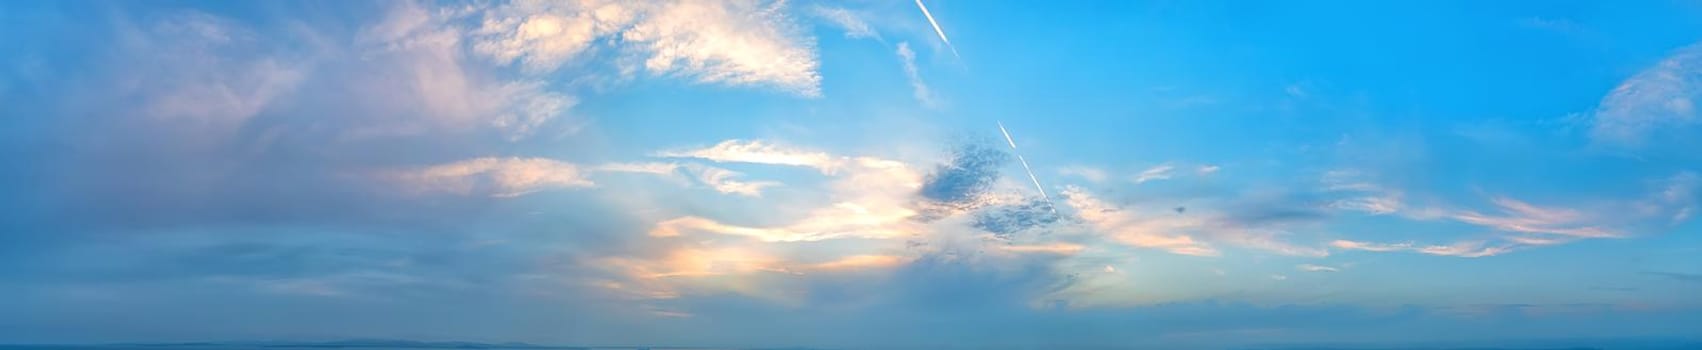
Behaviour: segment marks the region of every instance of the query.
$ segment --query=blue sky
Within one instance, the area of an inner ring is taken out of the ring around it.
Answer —
[[[0,159],[0,289],[0,341],[12,343],[377,338],[639,345],[1018,348],[1072,346],[1228,347],[1255,344],[1398,344],[1439,340],[1492,345],[1534,339],[1697,337],[1702,315],[1702,129],[1702,7],[1690,2],[1246,2],[1146,1],[1037,3],[964,1],[719,1],[536,2],[9,2],[0,10]]]

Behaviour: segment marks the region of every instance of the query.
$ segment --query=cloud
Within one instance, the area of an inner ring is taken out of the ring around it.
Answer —
[[[1411,243],[1397,243],[1391,244],[1353,241],[1345,240],[1337,240],[1331,242],[1331,246],[1342,249],[1353,250],[1359,250],[1377,252],[1388,252],[1409,250],[1413,248]]]
[[[903,257],[888,255],[855,255],[836,260],[809,265],[808,270],[855,270],[873,268],[888,268],[900,265],[909,260]]]
[[[1284,92],[1291,97],[1303,99],[1306,98],[1310,95],[1306,88],[1300,84],[1291,84],[1284,87]]]
[[[814,168],[833,178],[825,190],[829,195],[827,204],[809,211],[801,219],[785,225],[758,227],[729,224],[698,216],[686,216],[659,222],[650,232],[652,236],[671,237],[700,232],[748,237],[767,242],[790,242],[827,240],[848,238],[889,239],[906,236],[921,231],[910,219],[918,213],[908,205],[922,183],[921,176],[902,163],[873,157],[848,157],[782,147],[762,142],[729,140],[710,148],[657,153],[661,156],[699,158],[722,162],[739,162],[786,165]],[[700,168],[700,177],[714,177],[705,183],[722,183],[721,187],[743,191],[750,187],[759,188],[776,185],[762,182],[728,184],[730,177],[719,171]]]
[[[350,16],[318,17],[306,6],[281,5],[271,10],[226,17],[223,7],[205,12],[181,6],[124,8],[75,25],[84,29],[60,34],[83,39],[46,41],[26,51],[82,53],[77,60],[43,66],[42,76],[57,83],[31,86],[41,103],[31,103],[32,113],[51,117],[27,121],[25,130],[76,130],[75,139],[102,140],[64,149],[64,156],[40,167],[60,180],[38,191],[60,204],[42,207],[39,220],[91,223],[88,231],[216,225],[432,226],[464,217],[447,213],[483,201],[425,204],[396,199],[397,189],[419,190],[388,176],[418,165],[447,163],[487,154],[539,132],[567,135],[582,122],[565,114],[578,100],[554,85],[498,72],[502,69],[470,59],[463,31],[446,12],[409,2],[351,8]],[[469,191],[513,195],[484,174],[457,181],[415,179],[442,185],[470,186]],[[45,18],[75,18],[73,6],[48,9]],[[54,143],[29,141],[21,148],[57,148]],[[546,186],[581,186],[560,181]],[[113,201],[109,198],[137,198],[133,201]]]
[[[1330,203],[1329,207],[1336,209],[1362,212],[1374,215],[1394,214],[1406,208],[1401,191],[1393,190],[1366,180],[1364,175],[1359,172],[1350,170],[1334,170],[1325,173],[1321,181],[1325,191],[1350,194],[1349,197],[1337,199]]]
[[[900,42],[897,46],[896,52],[900,59],[909,82],[912,88],[914,96],[924,107],[937,108],[940,104],[938,99],[922,79],[915,63],[915,54],[910,48],[907,42]]]
[[[784,1],[766,2],[739,0],[711,1],[596,1],[565,3],[521,1],[483,11],[472,47],[485,58],[500,64],[520,62],[525,70],[535,73],[547,73],[584,56],[603,38],[618,44],[641,60],[643,68],[651,74],[688,77],[700,83],[739,86],[768,86],[799,95],[812,97],[820,95],[818,66],[813,39],[801,31],[786,14]]]
[[[465,61],[464,57],[471,54],[463,44],[476,35],[471,30],[456,25],[461,15],[441,9],[425,8],[410,2],[395,4],[383,20],[363,28],[356,38],[357,47],[353,48],[363,59],[375,63],[368,67],[348,67],[348,85],[368,99],[377,101],[383,108],[374,115],[385,118],[378,122],[353,129],[366,134],[390,135],[416,133],[425,128],[460,130],[476,127],[489,127],[504,131],[510,140],[525,138],[560,118],[579,102],[577,98],[555,89],[543,80],[529,77],[499,78],[492,67]],[[566,132],[576,131],[581,122],[572,121],[562,126]],[[357,106],[374,102],[337,102],[341,104]]]
[[[464,194],[486,194],[499,197],[511,197],[548,189],[580,188],[594,186],[591,181],[583,177],[581,171],[573,164],[542,158],[510,158],[486,157],[433,166],[404,173],[397,176],[399,180],[418,191]]]
[[[613,163],[600,165],[594,168],[595,171],[649,174],[666,176],[675,175],[682,166],[680,164],[672,163],[646,162],[644,163]]]
[[[1300,271],[1313,272],[1339,272],[1341,269],[1334,267],[1326,266],[1310,264],[1302,264],[1296,266]]]
[[[1690,171],[1685,171],[1674,175],[1660,182],[1658,192],[1634,204],[1638,211],[1642,211],[1645,215],[1666,216],[1669,225],[1676,225],[1692,218],[1696,214],[1698,201],[1702,201],[1702,176]]]
[[[1659,130],[1688,127],[1699,122],[1697,104],[1702,97],[1702,59],[1702,45],[1694,45],[1677,50],[1668,57],[1625,80],[1602,99],[1594,113],[1590,136],[1597,141],[1630,146],[1638,146],[1644,144],[1648,135]]]
[[[1205,242],[1201,242],[1188,235],[1174,232],[1202,225],[1192,219],[1183,218],[1158,220],[1142,218],[1101,200],[1074,186],[1070,186],[1064,191],[1065,203],[1076,209],[1078,217],[1115,242],[1137,247],[1161,249],[1175,254],[1199,256],[1218,256],[1220,252]]]
[[[997,237],[1008,238],[1012,235],[1029,230],[1045,227],[1058,223],[1065,219],[1053,209],[1052,204],[1039,198],[1033,198],[1024,202],[1013,204],[995,206],[976,211],[971,222],[972,227],[992,233]]]
[[[1201,165],[1196,170],[1196,174],[1203,176],[1211,175],[1217,173],[1221,169],[1220,166],[1214,165]]]
[[[1426,254],[1447,256],[1451,256],[1473,258],[1491,256],[1497,255],[1511,251],[1513,247],[1504,245],[1502,246],[1490,246],[1482,241],[1463,241],[1448,245],[1442,246],[1435,245],[1416,248],[1418,252]]]
[[[721,168],[698,164],[683,164],[668,162],[638,162],[636,163],[613,163],[596,166],[593,170],[601,172],[611,172],[655,175],[679,181],[683,184],[692,180],[724,194],[732,194],[750,197],[761,197],[761,193],[764,189],[783,185],[778,181],[750,181],[740,180],[742,173]],[[685,175],[690,174],[689,180]]]
[[[1084,245],[1068,243],[1052,243],[1048,244],[1030,245],[1012,244],[998,245],[998,249],[1005,251],[1019,253],[1043,253],[1061,255],[1072,255],[1080,252],[1085,249]]]
[[[1137,183],[1144,183],[1149,181],[1153,181],[1170,179],[1172,175],[1171,173],[1174,167],[1170,165],[1159,165],[1143,171],[1136,176],[1134,180]]]
[[[914,215],[914,211],[899,207],[866,207],[852,202],[843,202],[831,207],[814,210],[804,219],[789,225],[774,227],[754,227],[725,224],[714,220],[692,216],[676,218],[658,223],[650,232],[651,237],[675,237],[691,232],[704,232],[747,237],[766,242],[802,242],[852,238],[877,239],[892,239],[904,237],[919,230],[905,220]]]
[[[880,35],[866,22],[859,16],[851,11],[844,8],[821,6],[816,6],[812,8],[812,13],[816,16],[827,20],[843,29],[847,38],[867,38],[880,39]]]
[[[1504,235],[1495,239],[1502,242],[1496,244],[1480,241],[1469,241],[1450,245],[1415,247],[1408,243],[1404,247],[1384,246],[1346,246],[1338,248],[1379,251],[1409,250],[1438,255],[1461,256],[1490,256],[1512,251],[1518,248],[1564,244],[1586,239],[1619,238],[1633,237],[1637,231],[1647,231],[1656,226],[1669,226],[1684,221],[1694,209],[1702,182],[1694,173],[1686,171],[1650,183],[1655,190],[1641,198],[1575,201],[1581,203],[1574,207],[1541,206],[1506,196],[1491,196],[1489,202],[1497,211],[1493,213],[1467,209],[1451,209],[1446,207],[1414,208],[1404,202],[1402,193],[1365,180],[1363,174],[1351,171],[1331,171],[1324,176],[1325,191],[1350,196],[1330,201],[1329,208],[1378,214],[1396,214],[1411,220],[1450,220],[1491,229]]]
[[[1380,252],[1395,252],[1399,251],[1412,252],[1434,255],[1472,258],[1492,256],[1510,252],[1515,248],[1511,245],[1489,245],[1483,241],[1462,241],[1447,245],[1437,245],[1417,246],[1411,243],[1379,243],[1344,240],[1336,240],[1330,244],[1338,249]]]
[[[751,163],[806,167],[813,168],[827,174],[832,174],[849,162],[846,158],[833,156],[824,152],[796,149],[762,141],[746,140],[727,140],[707,148],[657,152],[654,156],[676,158],[696,158],[719,162]]]
[[[938,165],[934,170],[925,177],[918,194],[922,199],[938,204],[955,211],[972,210],[989,204],[989,196],[996,182],[1000,177],[1000,170],[1009,163],[1012,156],[999,148],[980,143],[965,143],[958,146],[953,150],[948,163]]]
[[[133,28],[116,43],[120,49],[129,53],[122,58],[137,69],[123,71],[119,93],[142,98],[140,111],[148,117],[195,127],[211,127],[222,132],[241,125],[273,105],[280,96],[294,92],[314,67],[305,57],[290,57],[281,48],[268,44],[266,38],[239,24],[220,17],[200,12],[185,11],[170,14],[165,18],[141,28]]]
[[[1109,178],[1108,174],[1104,170],[1092,167],[1082,166],[1072,166],[1059,169],[1058,172],[1061,175],[1080,177],[1094,183],[1099,183],[1103,182]]]
[[[1557,235],[1581,238],[1614,238],[1624,236],[1620,232],[1592,225],[1586,224],[1588,218],[1579,211],[1568,209],[1544,208],[1506,197],[1496,197],[1490,201],[1502,210],[1503,215],[1490,215],[1469,211],[1460,212],[1452,215],[1453,219],[1463,222],[1492,228],[1501,231],[1510,232]]]
[[[598,38],[620,33],[637,20],[645,4],[634,2],[618,2],[589,1],[570,3],[530,2],[517,2],[484,11],[482,20],[472,44],[475,52],[496,63],[505,64],[520,62],[526,70],[535,73],[552,72],[590,49]]]
[[[1376,215],[1389,214],[1395,213],[1401,209],[1403,204],[1398,195],[1383,195],[1379,196],[1370,196],[1347,198],[1337,200],[1331,203],[1330,207],[1338,209],[1363,212]]]
[[[1242,229],[1224,228],[1209,234],[1211,239],[1237,245],[1243,247],[1252,248],[1288,256],[1311,257],[1325,257],[1331,255],[1327,249],[1296,244],[1281,239],[1287,232],[1277,230],[1261,229]]]
[[[645,19],[623,33],[622,39],[644,47],[651,55],[644,61],[645,68],[652,73],[681,75],[695,78],[700,82],[733,85],[764,85],[776,87],[803,96],[820,96],[820,79],[813,38],[803,35],[783,10],[784,0],[761,6],[757,1],[671,1],[646,15]]]
[[[750,197],[760,197],[762,189],[782,185],[778,182],[770,181],[746,181],[736,180],[743,175],[737,172],[719,168],[693,165],[688,167],[696,172],[698,180],[719,192],[729,194],[735,194]]]

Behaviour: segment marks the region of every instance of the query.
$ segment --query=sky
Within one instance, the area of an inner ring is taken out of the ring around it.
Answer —
[[[585,345],[794,346],[852,348],[1216,348],[1264,344],[1505,343],[1538,339],[1697,339],[1702,333],[1702,219],[1702,4],[1684,1],[930,1],[586,0],[560,1],[12,1],[0,3],[0,198],[0,343],[70,343],[379,338]]]

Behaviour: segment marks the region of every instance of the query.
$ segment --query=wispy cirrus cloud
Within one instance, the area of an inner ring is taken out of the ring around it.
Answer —
[[[486,194],[498,197],[511,197],[548,189],[562,189],[590,187],[594,185],[576,165],[544,158],[486,157],[433,166],[402,173],[394,176],[413,190],[427,192],[445,192],[461,194]]]
[[[1221,167],[1217,165],[1211,165],[1202,165],[1196,168],[1196,174],[1201,176],[1205,176],[1215,174],[1221,170]]]
[[[811,12],[816,16],[825,19],[844,30],[846,38],[866,38],[881,39],[880,34],[858,14],[845,8],[822,6],[814,6]]]
[[[1347,195],[1331,202],[1328,206],[1337,209],[1361,212],[1375,215],[1392,214],[1404,209],[1403,193],[1369,181],[1364,174],[1357,171],[1347,170],[1333,170],[1325,173],[1321,180],[1325,191]]]
[[[1136,175],[1133,181],[1137,183],[1145,183],[1150,181],[1167,180],[1172,177],[1172,173],[1175,168],[1174,166],[1166,164],[1152,167],[1142,171]]]
[[[131,64],[148,68],[123,71],[121,79],[129,81],[118,93],[142,98],[141,112],[148,117],[196,128],[211,127],[215,130],[225,130],[239,126],[272,105],[275,99],[296,89],[314,67],[304,54],[292,53],[268,44],[264,36],[234,21],[202,12],[186,11],[170,14],[167,19],[136,28],[116,42],[118,48],[135,53],[124,58]]]
[[[1664,59],[1625,80],[1602,99],[1594,112],[1590,135],[1597,141],[1630,146],[1641,146],[1650,134],[1664,128],[1687,128],[1702,120],[1698,116],[1697,103],[1702,102],[1702,45],[1692,45],[1676,51]]]
[[[625,173],[636,173],[658,175],[672,175],[677,174],[682,165],[675,163],[651,162],[631,162],[629,163],[612,163],[599,165],[593,168],[597,171]]]
[[[1340,268],[1333,267],[1320,265],[1310,264],[1302,264],[1295,267],[1301,271],[1312,272],[1339,272]]]
[[[896,53],[899,57],[906,76],[912,88],[913,95],[924,107],[935,108],[939,107],[940,103],[939,99],[923,80],[916,65],[915,58],[915,53],[910,48],[908,42],[900,42],[897,46]]]
[[[1623,237],[1623,233],[1590,224],[1591,219],[1587,217],[1580,211],[1561,208],[1545,208],[1532,205],[1515,199],[1503,197],[1495,197],[1490,201],[1503,212],[1499,215],[1485,214],[1472,211],[1463,211],[1450,216],[1455,220],[1508,232],[1556,235],[1583,238],[1610,238]]]
[[[1493,245],[1485,241],[1462,241],[1444,245],[1416,245],[1410,242],[1402,243],[1380,243],[1344,240],[1331,241],[1331,246],[1339,249],[1378,252],[1414,252],[1432,255],[1473,258],[1493,256],[1513,251],[1516,246],[1509,244]]]

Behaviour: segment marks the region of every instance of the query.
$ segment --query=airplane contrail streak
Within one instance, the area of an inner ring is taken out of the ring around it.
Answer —
[[[1055,206],[1052,202],[1041,184],[1029,165],[1021,154],[1010,134],[1002,124],[1002,122],[996,121],[998,127],[1019,160],[1019,162],[1023,167],[1038,191],[1047,203],[1052,212],[1056,212]]]
[[[956,57],[961,58],[937,22],[922,1],[923,0],[915,0],[916,3],[939,37],[953,54]]]

